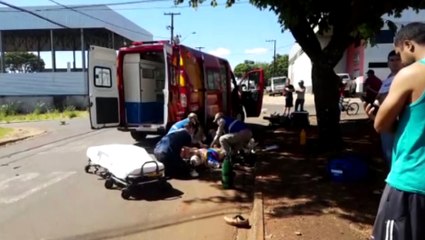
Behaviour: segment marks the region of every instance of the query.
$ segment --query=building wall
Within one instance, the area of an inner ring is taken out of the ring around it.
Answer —
[[[364,48],[364,62],[362,75],[364,76],[369,69],[375,70],[375,75],[379,77],[383,81],[390,73],[386,63],[387,63],[387,59],[388,53],[394,49],[393,44],[393,38],[394,34],[389,34],[388,27],[385,25],[380,31],[381,36],[378,36],[378,40],[375,45],[367,44]],[[383,16],[383,20],[386,21],[388,20],[394,22],[397,27],[400,28],[405,25],[411,22],[418,21],[424,21],[425,10],[422,10],[417,13],[413,10],[406,10],[402,12],[402,13],[400,18],[389,17],[385,15]],[[381,34],[386,32],[386,34]]]
[[[311,92],[312,86],[311,74],[312,70],[312,65],[310,60],[306,53],[302,53],[294,62],[294,63],[289,65],[288,72],[288,74],[292,84],[296,84],[297,83],[301,80],[303,80],[305,85],[307,89],[307,91]]]
[[[296,43],[291,49],[289,55],[289,61],[290,61],[288,69],[288,76],[291,80],[292,83],[296,83],[303,79],[304,82],[308,92],[312,92],[312,64],[310,59],[307,54],[303,52],[300,46]],[[346,72],[346,54],[345,52],[342,58],[334,68],[335,72]],[[329,42],[330,38],[326,36],[327,37],[320,37],[319,41],[322,47],[325,47],[328,42]]]
[[[387,66],[387,59],[388,53],[394,49],[393,44],[379,44],[375,46],[372,46],[368,45],[365,50],[364,61],[364,67],[363,76],[365,76],[367,71],[371,69],[375,71],[375,75],[382,80],[383,80],[388,76],[390,72]],[[376,63],[381,65],[380,67],[376,67]]]
[[[88,85],[86,79],[87,77],[85,72],[43,72],[39,73],[4,73],[0,74],[0,96],[29,96],[58,95],[87,95],[88,91]]]
[[[29,113],[33,112],[37,108],[41,108],[44,110],[66,109],[68,107],[72,106],[79,110],[87,109],[89,100],[87,95],[75,95],[71,96],[0,96],[0,107],[7,105],[13,104],[17,108],[18,112],[23,113]]]
[[[42,106],[49,109],[60,108],[68,106],[73,106],[80,109],[85,109],[88,105],[88,101],[87,97],[88,89],[85,73],[81,72],[44,72],[40,73],[18,73],[8,74],[6,73],[0,74],[0,106],[3,105],[13,104],[18,106],[19,110],[24,113],[32,112],[37,107]]]
[[[357,92],[361,92],[365,74],[369,69],[373,69],[378,77],[383,80],[388,76],[389,70],[386,65],[388,53],[393,50],[392,36],[385,30],[389,30],[387,26],[384,26],[379,34],[377,32],[377,39],[379,40],[375,45],[367,44],[363,44],[359,46],[350,46],[347,50],[339,63],[335,66],[335,72],[347,72],[354,78],[356,78],[357,88]],[[297,52],[299,52],[300,46],[296,43],[291,49],[289,56],[290,62],[288,70],[288,76],[296,81],[299,79],[304,78],[306,85],[311,87],[311,62],[308,58],[305,53],[297,56]],[[425,14],[425,10],[422,10],[417,13],[412,10],[406,10],[402,12],[401,18],[388,17],[384,14],[383,19],[385,21],[390,20],[399,28],[413,21],[423,21],[423,17]],[[323,37],[320,40],[322,47],[328,42],[329,38]]]

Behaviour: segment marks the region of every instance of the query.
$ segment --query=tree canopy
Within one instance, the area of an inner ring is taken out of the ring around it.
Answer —
[[[339,95],[340,80],[336,75],[333,69],[340,60],[348,47],[354,43],[369,39],[379,32],[386,22],[394,31],[395,25],[382,19],[383,15],[399,17],[402,11],[409,8],[416,9],[425,9],[425,1],[417,0],[378,0],[374,1],[360,0],[342,0],[338,1],[330,0],[250,0],[250,3],[262,10],[267,9],[276,13],[278,21],[281,25],[282,30],[290,30],[295,39],[312,62],[312,78],[317,120],[319,128],[319,135],[324,138],[322,143],[327,143],[331,147],[342,146],[339,125],[340,120]],[[196,7],[207,0],[187,0],[191,7]],[[330,37],[323,47],[319,38],[325,34]],[[226,5],[230,6],[235,3],[235,0],[226,0]],[[218,0],[210,0],[211,5],[216,6]],[[184,0],[175,0],[176,4],[184,2]]]
[[[255,62],[250,60],[246,60],[242,63],[239,64],[235,66],[234,71],[235,76],[239,78],[243,77],[244,74],[249,71],[256,68],[263,68],[265,71],[265,79],[269,79],[274,76],[287,76],[288,74],[288,55],[283,55],[277,54],[276,57],[276,65],[274,65],[274,60],[270,63]]]
[[[43,60],[38,58],[35,54],[27,52],[7,52],[5,55],[5,60],[4,58],[6,70],[7,69],[11,72],[38,72],[43,70],[45,66],[45,64]]]

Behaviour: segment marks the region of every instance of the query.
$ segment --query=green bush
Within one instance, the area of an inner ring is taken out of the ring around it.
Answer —
[[[34,108],[33,113],[33,114],[38,115],[42,114],[47,113],[49,109],[48,110],[48,105],[46,103],[42,102],[37,102],[37,103]]]
[[[76,107],[72,105],[69,105],[65,107],[64,112],[71,112],[76,111]]]
[[[70,119],[73,118],[77,117],[77,113],[73,111],[69,111],[71,112],[67,112],[67,115]]]
[[[6,116],[15,115],[21,113],[21,103],[17,101],[18,102],[11,102],[4,104],[0,106],[0,115],[2,116]]]

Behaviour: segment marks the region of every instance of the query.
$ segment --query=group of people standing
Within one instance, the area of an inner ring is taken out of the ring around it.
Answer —
[[[385,80],[379,85],[372,71],[367,72],[369,76],[365,83],[366,87],[365,110],[368,115],[374,122],[374,128],[381,135],[383,152],[390,169],[386,181],[386,185],[381,198],[374,225],[372,238],[376,240],[393,239],[425,240],[425,110],[425,23],[414,22],[402,27],[396,34],[394,40],[394,50],[388,56],[388,65],[391,72]]]
[[[294,105],[293,97],[293,93],[296,93],[297,99],[296,97],[295,106],[295,110],[296,112],[300,111],[304,111],[305,96],[306,88],[304,85],[304,81],[302,80],[298,82],[298,88],[296,88],[291,84],[290,83],[286,85],[284,89],[285,103],[284,115],[287,116],[291,113],[291,109]],[[288,82],[290,81],[288,78]]]

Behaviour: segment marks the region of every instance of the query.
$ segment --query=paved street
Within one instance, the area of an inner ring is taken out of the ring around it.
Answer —
[[[243,193],[232,190],[222,190],[219,182],[204,180],[171,180],[172,190],[163,194],[153,187],[147,188],[138,195],[139,200],[122,200],[119,190],[108,190],[104,188],[103,181],[99,177],[85,173],[84,168],[87,162],[85,152],[88,146],[112,143],[135,144],[129,134],[110,129],[95,131],[90,131],[88,119],[75,119],[63,127],[56,121],[16,124],[7,126],[30,126],[44,129],[48,132],[43,135],[7,146],[0,147],[0,240],[64,239],[235,239],[236,230],[224,223],[223,218],[226,214],[249,213],[250,202]]]
[[[85,173],[84,168],[87,162],[85,153],[88,146],[114,143],[135,144],[128,133],[120,132],[115,129],[90,130],[88,118],[69,120],[65,126],[56,121],[6,124],[10,127],[30,127],[44,130],[45,134],[13,144],[0,147],[0,240],[65,239],[225,239],[235,239],[236,229],[224,224],[223,215],[241,213],[248,214],[251,206],[250,198],[242,191],[222,190],[220,181],[206,179],[185,181],[181,180],[171,180],[172,190],[163,194],[154,187],[143,189],[136,200],[127,201],[122,199],[118,190],[108,190],[104,188],[103,181],[98,176]],[[283,97],[266,97],[264,99],[263,114],[258,118],[248,118],[247,122],[265,125],[269,122],[261,118],[274,112],[283,113]],[[314,116],[313,98],[310,94],[306,100],[305,108]],[[144,145],[149,151],[158,139],[151,136]]]
[[[282,114],[284,109],[285,101],[284,97],[280,96],[270,97],[272,96],[265,96],[263,100],[263,111],[262,116],[268,116],[273,113],[278,113]],[[341,115],[341,120],[345,120],[363,118],[367,118],[367,117],[363,109],[363,106],[359,98],[347,98],[344,100],[349,100],[350,102],[354,102],[359,104],[359,109],[358,114],[352,116],[348,116],[344,111]],[[304,109],[309,112],[309,116],[315,116],[316,114],[314,102],[314,95],[310,94],[305,94],[305,102]],[[292,111],[294,110],[292,107]]]

